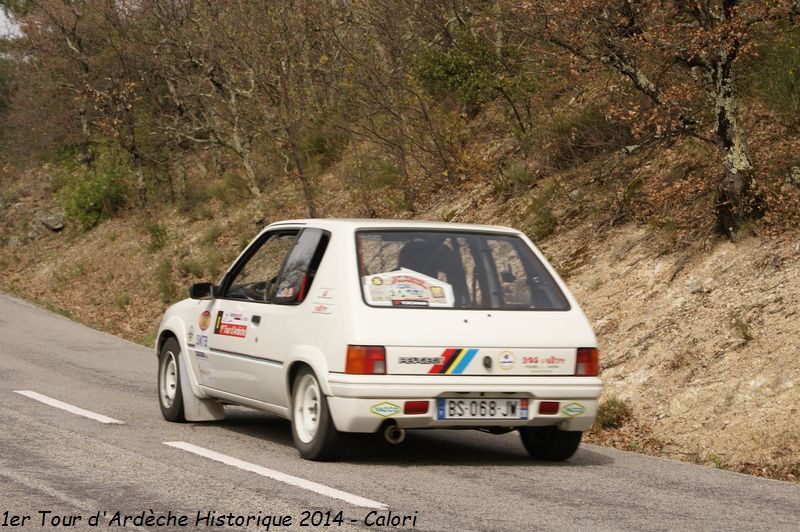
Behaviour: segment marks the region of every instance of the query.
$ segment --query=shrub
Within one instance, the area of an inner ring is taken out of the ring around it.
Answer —
[[[56,171],[57,177],[56,183],[60,200],[68,216],[76,220],[83,230],[89,230],[103,220],[112,216],[124,203],[126,188],[132,177],[127,157],[119,147],[111,143],[100,142],[93,145],[94,166],[90,168],[84,165],[77,165],[67,156],[62,158]]]
[[[503,94],[507,97],[523,92],[532,92],[535,88],[534,83],[520,70],[517,56],[512,49],[504,49],[499,56],[493,44],[483,37],[474,35],[468,32],[459,32],[455,36],[451,45],[443,48],[430,47],[421,52],[415,59],[412,71],[414,78],[434,96],[443,97],[454,93],[469,108],[475,109]]]
[[[60,199],[67,215],[76,220],[83,230],[89,230],[95,226],[101,221],[113,215],[122,203],[123,189],[113,176],[109,174],[84,171],[71,176],[68,182],[60,191]]]
[[[227,177],[213,182],[203,191],[197,193],[198,197],[195,201],[203,201],[202,197],[213,198],[218,200],[225,205],[230,205],[234,204],[244,196],[242,191],[246,189],[238,179],[231,177]]]
[[[213,249],[206,252],[206,259],[203,266],[206,273],[212,281],[218,278],[222,271],[223,267],[226,262],[222,252],[217,249]]]
[[[753,65],[748,77],[750,89],[758,97],[769,107],[790,120],[796,125],[800,125],[800,30],[793,29],[789,31],[781,32],[778,37],[769,40],[759,52],[761,59]]]
[[[151,252],[155,252],[164,248],[168,239],[167,229],[162,225],[156,222],[149,222],[146,227],[146,230],[150,239],[147,250]]]
[[[131,297],[127,293],[123,293],[117,295],[114,299],[114,304],[117,308],[122,309],[126,307],[131,304]]]
[[[164,259],[158,264],[156,271],[156,279],[157,289],[161,297],[163,303],[170,303],[176,299],[177,289],[171,278],[172,270],[172,262],[168,259]]]
[[[509,165],[508,169],[501,172],[501,177],[494,182],[494,192],[498,195],[504,198],[509,198],[528,189],[536,180],[536,176],[525,162],[521,161],[515,161]]]
[[[531,138],[536,152],[540,152],[551,166],[557,169],[567,169],[579,164],[587,162],[602,153],[606,153],[629,143],[631,137],[628,129],[625,125],[608,119],[603,109],[598,105],[589,105],[583,108],[564,113],[542,128],[533,133]]]
[[[748,323],[739,315],[735,315],[732,320],[732,324],[734,328],[742,340],[746,343],[750,342],[754,338],[751,331]]]
[[[326,126],[322,124],[312,124],[305,136],[301,141],[300,149],[305,156],[308,167],[308,169],[315,173],[321,173],[339,159],[349,140],[348,136],[340,129]]]
[[[527,210],[528,221],[526,231],[534,241],[542,240],[550,235],[555,231],[557,224],[557,220],[549,204],[554,197],[556,192],[556,186],[553,182],[539,194],[534,196]]]
[[[602,430],[617,428],[621,427],[626,420],[630,418],[631,412],[629,404],[625,401],[611,395],[599,404],[597,417],[595,422],[595,426]]]
[[[178,265],[179,272],[183,275],[186,276],[202,277],[204,270],[202,264],[198,261],[194,259],[187,258],[180,261]]]
[[[201,236],[201,243],[205,245],[209,245],[215,243],[221,234],[221,230],[218,225],[214,224],[207,229]]]

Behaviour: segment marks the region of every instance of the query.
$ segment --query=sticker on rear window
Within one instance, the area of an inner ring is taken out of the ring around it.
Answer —
[[[371,305],[388,306],[421,307],[453,307],[454,303],[453,289],[450,284],[406,268],[402,268],[395,271],[379,273],[372,275],[365,276],[363,280],[367,302]]]

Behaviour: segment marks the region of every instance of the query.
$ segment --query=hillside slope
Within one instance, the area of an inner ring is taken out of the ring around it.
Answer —
[[[616,396],[628,402],[634,415],[622,437],[595,436],[595,440],[635,450],[659,453],[680,459],[796,479],[800,468],[800,425],[796,422],[800,401],[800,271],[800,246],[797,231],[777,237],[752,236],[738,243],[712,238],[691,247],[671,252],[660,230],[633,224],[600,231],[587,220],[540,243],[587,312],[598,334],[607,396]],[[158,320],[168,301],[183,297],[185,287],[201,279],[214,279],[258,229],[277,219],[303,215],[276,194],[268,200],[255,200],[230,208],[212,200],[199,220],[173,209],[159,213],[159,225],[145,216],[129,214],[105,222],[84,234],[70,224],[58,234],[44,228],[41,215],[56,208],[45,175],[33,173],[18,181],[0,215],[6,226],[0,265],[0,288],[60,310],[85,323],[144,344],[151,344]],[[459,192],[440,192],[416,218],[509,224],[520,217],[517,199],[500,204],[488,186],[464,185]],[[357,213],[357,200],[331,186],[324,213],[333,217]]]

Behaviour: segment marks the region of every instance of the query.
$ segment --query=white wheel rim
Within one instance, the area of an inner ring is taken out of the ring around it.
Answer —
[[[177,366],[175,356],[171,351],[164,354],[164,361],[161,366],[160,385],[160,397],[163,405],[167,408],[171,407],[175,399],[177,391]]]
[[[302,377],[297,389],[294,399],[294,425],[298,438],[304,443],[310,443],[314,438],[319,426],[319,419],[321,407],[321,395],[317,381],[313,376],[307,374]]]

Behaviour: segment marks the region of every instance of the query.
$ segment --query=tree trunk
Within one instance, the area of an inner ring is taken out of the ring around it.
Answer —
[[[416,195],[412,187],[408,169],[406,150],[404,144],[405,140],[401,137],[396,146],[395,155],[400,173],[403,196],[404,207],[409,210],[412,214],[416,213],[415,205],[416,201]]]
[[[715,209],[719,230],[730,237],[741,226],[743,222],[755,214],[755,198],[753,197],[754,171],[744,129],[738,117],[738,101],[735,88],[734,61],[736,54],[736,49],[722,49],[715,63],[712,78],[714,82],[715,96],[716,137],[724,158],[723,173],[719,182]]]
[[[290,151],[291,160],[294,165],[297,176],[300,182],[304,198],[310,217],[315,218],[318,216],[314,200],[312,185],[309,177],[305,172],[297,143],[295,141],[291,127],[286,127],[285,130]]]

